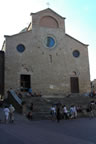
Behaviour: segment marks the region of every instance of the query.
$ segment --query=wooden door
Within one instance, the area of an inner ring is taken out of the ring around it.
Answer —
[[[79,81],[78,77],[71,77],[70,79],[71,91],[73,93],[79,93]]]

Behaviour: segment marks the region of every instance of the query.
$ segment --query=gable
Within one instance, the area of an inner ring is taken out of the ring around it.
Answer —
[[[67,34],[65,34],[66,38],[68,38],[79,44],[81,44],[83,46],[88,47],[88,44],[85,44],[81,42],[73,37]]]
[[[51,9],[50,8],[46,8],[48,9],[45,9],[35,13],[33,13],[29,14],[32,15],[36,14],[34,15],[38,14],[49,13],[49,12],[52,13],[57,16],[63,19],[65,19],[65,17],[63,17]]]
[[[56,13],[52,10],[48,8],[49,9],[46,9],[42,11],[36,12],[38,13],[31,13],[32,19],[32,28],[34,26],[38,27],[36,26],[40,27],[55,28],[60,28],[64,29],[65,32],[65,25],[64,18]]]

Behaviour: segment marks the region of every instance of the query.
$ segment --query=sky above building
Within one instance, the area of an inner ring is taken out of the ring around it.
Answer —
[[[89,54],[89,58],[90,74],[90,78],[91,80],[96,79],[96,0],[51,0],[1,0],[0,3],[0,48],[1,50],[4,39],[4,35],[12,35],[18,33],[23,29],[28,26],[28,25],[31,21],[31,18],[30,13],[32,12],[36,12],[45,9],[49,7],[50,8],[60,15],[66,18],[65,23],[66,29],[66,33],[77,39],[85,44],[89,44],[88,50]]]

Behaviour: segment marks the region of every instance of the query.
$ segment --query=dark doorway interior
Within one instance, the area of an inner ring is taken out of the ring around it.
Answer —
[[[79,93],[79,81],[78,77],[71,77],[70,80],[71,88],[71,92],[74,93]]]
[[[32,76],[28,75],[21,75],[20,78],[20,84],[22,88],[23,86],[23,89],[27,91],[30,87],[30,77]]]

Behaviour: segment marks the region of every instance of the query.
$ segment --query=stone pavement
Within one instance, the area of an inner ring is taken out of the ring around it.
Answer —
[[[91,119],[86,118],[71,120],[63,120],[58,123],[55,120],[54,122],[49,120],[33,121],[29,121],[25,118],[22,116],[18,114],[15,114],[15,123],[13,124],[7,124],[1,123],[0,126],[0,144],[40,144],[96,144],[96,118],[89,120]],[[2,115],[3,117],[3,113],[1,109],[0,111],[0,119]]]

